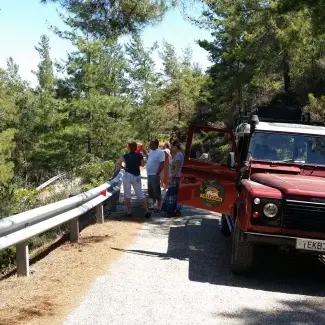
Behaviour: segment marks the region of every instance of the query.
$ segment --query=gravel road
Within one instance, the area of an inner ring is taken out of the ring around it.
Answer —
[[[205,211],[185,208],[183,212],[184,217],[176,219],[166,219],[158,216],[143,225],[137,234],[135,243],[124,252],[119,260],[107,270],[107,274],[97,279],[79,307],[66,318],[65,325],[92,325],[101,324],[124,325],[167,325],[172,324],[183,325],[240,325],[298,325],[325,324],[325,267],[315,258],[298,258],[291,255],[279,255],[271,250],[260,257],[259,267],[255,275],[249,278],[233,276],[230,270],[229,257],[231,242],[220,235],[220,220],[218,216]],[[119,251],[120,247],[110,247]]]

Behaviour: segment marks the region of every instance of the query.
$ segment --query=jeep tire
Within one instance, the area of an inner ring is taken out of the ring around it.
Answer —
[[[255,252],[255,245],[251,242],[246,241],[242,237],[242,232],[239,227],[238,217],[236,218],[234,231],[233,232],[232,244],[231,261],[231,268],[233,273],[239,275],[248,275],[252,269],[254,260]]]
[[[221,234],[226,237],[229,237],[231,234],[231,229],[230,231],[228,223],[226,219],[226,215],[222,214],[221,219]]]

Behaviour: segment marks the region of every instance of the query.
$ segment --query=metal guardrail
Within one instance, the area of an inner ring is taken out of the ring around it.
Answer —
[[[124,170],[120,170],[112,180],[88,191],[67,199],[63,200],[34,209],[12,216],[0,220],[0,250],[16,245],[17,276],[29,276],[29,260],[28,239],[60,225],[66,222],[70,221],[70,242],[78,242],[79,238],[79,216],[96,207],[96,216],[97,222],[102,223],[104,222],[103,202],[108,199],[112,200],[115,194],[119,193]],[[111,206],[114,208],[116,202],[111,202]]]
[[[37,187],[36,190],[41,190],[45,188],[56,181],[57,180],[66,175],[67,174],[63,173],[53,177],[47,181]]]
[[[60,174],[55,176],[51,178],[37,187],[36,190],[41,190],[47,187],[59,179],[65,176],[67,176],[70,174],[68,173],[62,173]],[[93,163],[88,163],[88,164],[81,166],[83,167],[79,167],[76,169],[80,170],[84,169],[91,165]],[[106,162],[110,162],[108,161],[104,161],[104,163]]]

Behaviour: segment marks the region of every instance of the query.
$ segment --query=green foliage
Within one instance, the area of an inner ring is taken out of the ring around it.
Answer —
[[[10,129],[10,128],[5,130],[0,133],[0,186],[5,186],[9,185],[14,175],[14,165],[12,161],[11,160],[13,150],[15,146],[14,139],[15,133],[15,129]]]
[[[209,92],[205,94],[205,100],[199,104],[197,108],[196,117],[214,122],[218,120],[226,121],[229,125],[233,124],[234,118],[237,114],[250,110],[252,106],[269,102],[274,96],[282,91],[292,94],[298,94],[300,104],[305,105],[308,93],[324,93],[323,80],[323,52],[325,33],[321,28],[315,29],[314,6],[310,5],[294,5],[284,8],[284,4],[292,3],[290,1],[276,0],[272,1],[238,0],[233,1],[221,0],[219,1],[206,1],[207,9],[204,13],[204,17],[215,38],[212,42],[201,40],[200,45],[209,52],[210,56],[214,63],[209,72],[211,79],[207,84]]]
[[[39,90],[42,91],[52,92],[53,91],[54,83],[53,66],[52,62],[50,58],[50,52],[49,37],[45,35],[42,35],[39,44],[39,46],[34,48],[38,51],[41,60],[38,66],[38,71],[35,73],[38,79],[39,85]]]
[[[165,0],[121,0],[117,1],[97,0],[41,0],[42,3],[55,2],[59,4],[67,13],[66,17],[62,16],[64,22],[73,30],[77,30],[86,35],[90,35],[94,37],[98,37],[115,38],[121,35],[131,32],[135,32],[147,25],[154,22],[159,21],[166,11],[167,7]],[[69,37],[72,33],[60,33],[64,37]]]
[[[316,98],[313,94],[309,94],[309,104],[305,107],[305,111],[310,113],[311,115],[312,120],[313,120],[325,123],[325,96],[320,96],[322,97]]]
[[[128,78],[128,92],[132,100],[132,105],[133,109],[130,115],[133,128],[136,132],[135,137],[142,141],[149,141],[157,133],[157,129],[160,129],[165,122],[165,116],[163,108],[159,103],[161,92],[161,82],[158,74],[155,70],[155,64],[153,60],[153,55],[157,48],[157,44],[155,44],[150,48],[146,49],[139,35],[135,34],[132,39],[125,47],[126,54],[128,59],[128,66],[127,70]]]
[[[76,175],[81,177],[84,184],[86,184],[87,189],[89,189],[95,186],[97,186],[109,180],[113,174],[115,166],[115,163],[111,161],[107,161],[109,162],[103,162],[91,164],[83,168],[81,168],[75,171]]]
[[[35,208],[37,203],[37,200],[39,192],[36,190],[31,190],[23,188],[19,188],[21,189],[16,189],[13,194],[13,200],[11,204],[11,207],[12,213],[19,213]]]
[[[142,27],[160,20],[167,8],[166,0],[124,0],[120,1],[82,0],[44,0],[43,3],[54,2],[62,6],[60,15],[67,28],[64,32],[52,25],[52,30],[58,35],[71,41],[75,49],[61,62],[53,64],[49,37],[43,34],[35,48],[39,56],[39,63],[36,70],[37,85],[34,89],[19,76],[19,68],[12,58],[7,59],[7,67],[0,70],[0,218],[24,211],[66,198],[69,190],[57,186],[49,187],[40,192],[33,190],[39,185],[53,176],[63,172],[82,183],[82,190],[87,190],[108,180],[113,174],[115,162],[124,151],[128,140],[132,138],[144,143],[153,137],[159,137],[161,143],[168,141],[173,130],[177,138],[184,139],[187,126],[191,119],[196,105],[201,96],[200,91],[206,79],[197,66],[192,64],[191,50],[187,49],[181,58],[177,57],[175,49],[166,43],[163,48],[165,73],[157,73],[153,57],[158,44],[145,48],[139,33]],[[53,239],[63,229],[56,229],[30,240],[30,248],[41,246],[48,238]],[[6,250],[0,254],[0,265],[13,263],[14,250]],[[131,33],[133,39],[125,46],[119,45],[119,36]],[[86,167],[79,170],[80,165]]]
[[[177,138],[182,141],[185,140],[187,131],[188,123],[193,120],[193,116],[197,105],[201,97],[201,90],[206,81],[206,76],[202,74],[201,70],[196,64],[192,64],[192,52],[190,48],[186,48],[183,53],[183,56],[179,57],[173,45],[165,41],[160,56],[163,62],[164,70],[164,77],[165,85],[163,88],[161,96],[161,104],[163,105],[166,112],[167,120],[165,124],[165,129],[170,129],[174,131],[170,138]]]
[[[306,0],[283,0],[280,4],[278,11],[281,13],[294,13],[298,11],[307,9],[309,11],[313,28],[315,31],[323,33],[325,32],[324,21],[325,15],[324,2],[321,0],[312,0],[314,1]]]
[[[81,176],[85,185],[92,186],[97,185],[110,177],[113,171],[112,165],[125,149],[128,139],[134,138],[145,144],[150,138],[159,136],[161,142],[169,141],[173,129],[176,137],[183,139],[200,95],[200,90],[206,79],[198,67],[191,63],[191,49],[186,49],[182,58],[177,57],[175,49],[167,43],[163,47],[165,69],[164,74],[157,72],[153,58],[158,44],[146,49],[137,31],[147,24],[160,19],[166,10],[166,1],[117,1],[111,8],[112,3],[96,1],[53,1],[62,5],[66,16],[60,15],[68,28],[67,32],[62,32],[53,27],[54,31],[61,37],[67,37],[75,47],[75,51],[68,54],[66,59],[54,65],[51,56],[50,38],[44,34],[35,48],[40,60],[35,73],[38,83],[35,89],[19,77],[19,68],[12,58],[7,59],[7,69],[0,69],[0,192],[2,203],[0,210],[0,217],[23,211],[43,203],[32,189],[49,178],[62,172],[70,173],[80,166],[88,165]],[[126,46],[120,46],[117,36],[130,31],[133,37]],[[63,198],[58,192],[47,189],[52,200]],[[113,12],[123,14],[128,13],[127,21],[121,16],[115,16]],[[108,166],[104,161],[112,161]]]
[[[1,251],[0,254],[0,270],[4,269],[5,268],[14,264],[15,262],[16,251],[16,247],[14,246],[13,246],[9,248]]]

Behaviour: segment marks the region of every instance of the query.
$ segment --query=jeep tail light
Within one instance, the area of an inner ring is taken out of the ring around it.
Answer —
[[[259,218],[259,213],[255,211],[255,212],[252,213],[252,217],[255,218]]]

